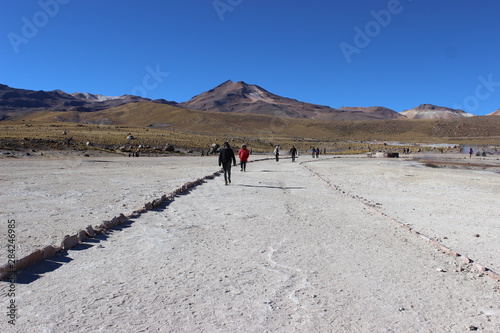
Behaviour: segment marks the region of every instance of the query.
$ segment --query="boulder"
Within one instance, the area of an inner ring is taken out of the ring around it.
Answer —
[[[15,269],[16,271],[24,269],[43,260],[43,254],[42,250],[36,250],[36,251],[28,255],[17,261],[15,265]]]
[[[88,237],[85,231],[84,230],[80,230],[77,234],[77,239],[78,237],[79,242],[81,242],[88,238]]]
[[[119,222],[119,224],[125,223],[128,219],[122,212],[117,218],[118,218]]]
[[[66,235],[61,244],[61,246],[63,250],[67,250],[75,246],[79,243],[78,236],[76,235],[71,235],[73,236]]]
[[[48,259],[56,255],[57,250],[53,245],[49,245],[42,249],[43,257],[44,260]]]
[[[85,231],[89,237],[93,237],[97,234],[96,233],[92,226],[90,225],[86,227]]]

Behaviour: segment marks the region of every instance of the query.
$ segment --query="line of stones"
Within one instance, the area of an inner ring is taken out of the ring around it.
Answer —
[[[474,269],[481,273],[487,274],[490,277],[495,280],[500,281],[500,274],[462,254],[460,254],[440,242],[413,229],[409,226],[379,210],[376,205],[363,201],[363,198],[347,193],[338,186],[325,179],[319,174],[302,164],[308,170],[314,175],[325,183],[330,187],[344,195],[356,200],[368,207],[374,212],[380,215],[394,223],[398,226],[408,231],[426,241],[441,251],[456,258],[466,264],[471,264]]]
[[[175,197],[184,193],[203,183],[207,180],[213,179],[221,174],[220,170],[204,177],[191,182],[188,182],[168,194],[165,194],[161,197],[150,202],[145,203],[141,209],[133,211],[130,215],[119,214],[108,221],[104,221],[99,225],[94,228],[90,225],[74,234],[65,236],[60,245],[49,245],[41,249],[39,249],[22,258],[17,260],[13,265],[5,264],[0,267],[0,280],[18,271],[25,269],[30,266],[53,257],[60,251],[66,251],[79,244],[87,239],[92,238],[130,220],[139,216],[170,201],[173,201]]]

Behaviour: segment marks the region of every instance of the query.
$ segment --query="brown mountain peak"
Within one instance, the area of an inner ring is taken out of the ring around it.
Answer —
[[[495,116],[500,116],[500,109],[497,110],[489,114],[486,115],[488,116],[493,116],[497,115]]]
[[[362,120],[403,118],[405,117],[389,109],[378,107],[365,108],[364,110],[359,110],[359,108],[339,110],[326,106],[302,102],[297,100],[276,95],[257,85],[247,83],[243,81],[234,82],[229,79],[214,88],[195,96],[189,100],[180,104],[182,107],[196,110],[205,111],[259,114],[274,116],[282,116],[320,120]]]
[[[408,118],[413,119],[453,119],[457,118],[470,117],[475,116],[460,109],[454,109],[446,107],[438,106],[430,104],[422,104],[414,108],[400,112]]]

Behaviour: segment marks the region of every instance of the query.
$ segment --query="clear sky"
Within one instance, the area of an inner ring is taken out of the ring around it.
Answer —
[[[269,0],[21,0],[0,0],[0,83],[19,88],[38,90],[62,90],[66,92],[87,92],[109,96],[133,94],[182,102],[229,79],[258,85],[272,93],[306,102],[338,107],[345,106],[384,106],[399,112],[425,103],[461,109],[477,115],[488,114],[500,108],[500,1],[496,0]]]

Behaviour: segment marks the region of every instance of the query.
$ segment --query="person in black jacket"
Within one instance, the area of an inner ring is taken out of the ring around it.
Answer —
[[[291,159],[292,157],[292,162],[295,162],[295,159],[297,155],[297,148],[296,150],[295,146],[291,146],[293,147],[290,149]]]
[[[231,148],[228,142],[225,142],[220,152],[219,157],[219,166],[222,166],[224,173],[225,184],[231,183],[231,164],[236,165],[236,161],[234,152]]]

